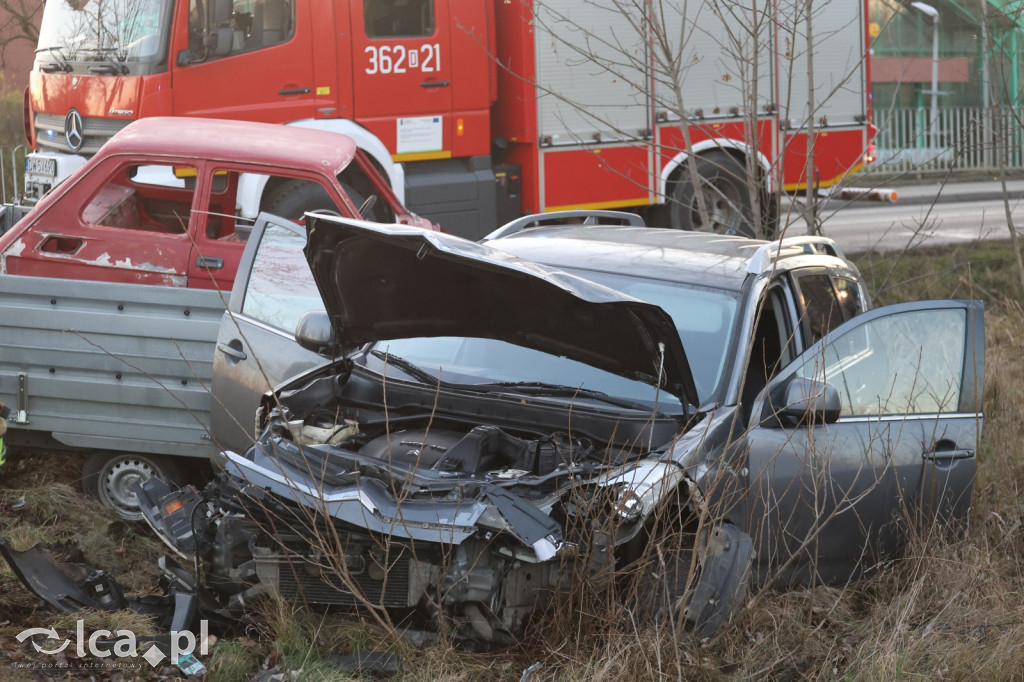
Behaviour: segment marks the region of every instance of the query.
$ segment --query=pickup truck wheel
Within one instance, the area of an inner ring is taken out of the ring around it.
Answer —
[[[126,520],[141,520],[142,515],[132,488],[134,483],[144,481],[156,475],[167,482],[180,482],[179,468],[167,458],[156,456],[127,453],[113,454],[106,452],[95,452],[88,458],[83,469],[82,486],[84,492],[99,499],[104,505],[109,507]]]
[[[682,165],[680,174],[670,193],[670,226],[675,229],[755,236],[752,214],[751,190],[745,181],[746,172],[739,161],[727,152],[716,151],[700,155],[696,161],[697,170],[708,216],[707,224],[702,220],[696,194],[686,162]]]
[[[291,180],[279,186],[266,197],[260,209],[289,220],[300,221],[306,211],[315,211],[332,215],[340,215],[338,208],[322,186],[312,182],[300,180]],[[364,198],[347,186],[345,188],[352,202],[358,207],[364,202]]]

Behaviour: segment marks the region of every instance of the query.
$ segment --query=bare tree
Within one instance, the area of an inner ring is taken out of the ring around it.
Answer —
[[[0,0],[0,66],[6,67],[6,50],[9,45],[18,41],[25,41],[34,46],[38,39],[40,21],[44,4],[42,0]]]

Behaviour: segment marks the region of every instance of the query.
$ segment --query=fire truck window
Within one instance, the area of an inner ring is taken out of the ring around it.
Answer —
[[[94,226],[171,234],[183,234],[187,231],[194,195],[195,168],[154,164],[121,166],[108,181],[91,199],[82,210],[82,221]]]
[[[196,61],[208,61],[227,56],[274,46],[290,40],[294,36],[295,16],[294,2],[290,0],[235,0],[232,5],[232,12],[229,20],[213,25],[207,13],[210,0],[190,0],[189,25],[189,49]],[[212,49],[211,44],[223,38],[230,37],[229,49]]]
[[[364,0],[364,15],[365,31],[368,38],[425,37],[433,35],[435,28],[433,0]]]

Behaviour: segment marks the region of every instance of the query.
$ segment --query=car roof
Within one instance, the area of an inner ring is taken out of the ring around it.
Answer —
[[[749,272],[748,268],[757,250],[769,242],[742,237],[656,228],[603,225],[586,226],[574,225],[560,225],[534,228],[505,237],[488,241],[487,245],[526,259],[561,267],[634,275],[642,273],[645,277],[739,291]]]
[[[335,175],[350,163],[356,152],[356,145],[349,137],[331,132],[273,124],[187,117],[148,117],[131,123],[107,142],[103,151],[107,154],[131,154],[166,155],[233,162],[258,162],[262,165],[307,169],[321,173],[329,168]]]

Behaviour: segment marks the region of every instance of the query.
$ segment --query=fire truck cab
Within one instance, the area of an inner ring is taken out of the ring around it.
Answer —
[[[832,186],[863,163],[870,144],[866,0],[837,1],[808,21],[797,3],[738,4],[728,13],[712,11],[710,0],[687,3],[654,2],[628,6],[584,0],[109,0],[100,2],[63,1],[46,3],[34,69],[25,100],[26,135],[35,151],[27,161],[26,194],[36,198],[71,172],[112,135],[136,118],[165,115],[242,119],[324,129],[348,135],[366,152],[407,206],[459,235],[476,238],[522,213],[575,208],[667,207],[661,217],[675,228],[754,233],[771,196],[785,190]],[[258,183],[239,193],[249,202],[248,213],[297,206],[318,208],[316,199],[293,188]],[[812,54],[814,83],[806,75]]]

